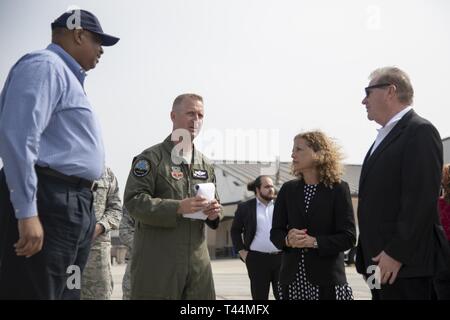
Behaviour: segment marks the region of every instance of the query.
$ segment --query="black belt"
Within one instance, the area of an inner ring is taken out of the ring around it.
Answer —
[[[86,179],[73,176],[69,176],[52,169],[47,167],[41,167],[36,165],[35,168],[36,172],[39,174],[50,176],[64,181],[78,187],[83,187],[88,188],[92,191],[96,191],[98,186],[97,182],[94,182]]]

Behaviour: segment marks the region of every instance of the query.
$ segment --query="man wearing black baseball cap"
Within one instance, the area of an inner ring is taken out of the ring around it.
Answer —
[[[113,46],[119,39],[104,33],[98,20],[92,13],[84,10],[73,10],[62,15],[52,23],[52,42],[46,49],[33,52],[24,56],[12,67],[0,96],[0,156],[4,162],[0,174],[0,299],[80,299],[80,278],[88,257],[94,230],[99,229],[92,209],[93,193],[97,187],[95,182],[103,173],[105,160],[103,143],[99,122],[89,102],[84,89],[84,81],[87,71],[95,67],[103,52],[102,46]]]
[[[99,21],[95,15],[88,11],[80,9],[69,11],[64,13],[54,21],[51,25],[52,30],[59,27],[64,28],[71,30],[76,29],[82,29],[87,30],[94,33],[100,37],[101,42],[102,46],[112,46],[118,42],[119,38],[109,35],[104,33]]]
[[[70,11],[64,13],[51,24],[52,32],[52,42],[58,44],[68,53],[87,71],[95,67],[103,53],[103,46],[112,46],[118,42],[119,38],[104,33],[99,21],[95,15],[85,10],[78,9]]]

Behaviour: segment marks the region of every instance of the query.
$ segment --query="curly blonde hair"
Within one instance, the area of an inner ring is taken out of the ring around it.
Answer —
[[[340,148],[335,142],[321,131],[311,131],[297,134],[294,139],[295,140],[300,138],[305,140],[307,145],[313,150],[316,155],[316,166],[319,176],[319,181],[328,187],[332,187],[333,183],[340,183],[343,172],[343,166],[341,162],[343,158]],[[303,179],[302,173],[295,171],[292,167],[292,173],[299,178]]]
[[[444,193],[444,198],[447,203],[450,204],[450,164],[445,164],[443,168],[442,185],[442,186]]]

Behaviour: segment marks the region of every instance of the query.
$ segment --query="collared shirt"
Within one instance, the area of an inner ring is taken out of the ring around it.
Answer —
[[[99,179],[104,169],[104,149],[99,122],[90,105],[83,88],[85,72],[75,59],[56,44],[50,44],[46,49],[27,54],[12,67],[0,96],[0,152],[15,214],[18,219],[35,216],[37,212],[36,200],[37,180],[34,165],[49,167],[62,173],[92,180]]]
[[[268,203],[267,206],[263,203],[256,197],[256,213],[257,219],[256,232],[253,240],[250,246],[250,250],[255,251],[270,253],[279,251],[270,240],[270,231],[272,227],[272,221],[274,206],[273,200]]]
[[[374,144],[371,150],[370,156],[371,156],[376,149],[390,132],[406,113],[412,110],[412,106],[409,106],[399,112],[390,119],[386,125],[379,129],[377,129],[378,133]]]

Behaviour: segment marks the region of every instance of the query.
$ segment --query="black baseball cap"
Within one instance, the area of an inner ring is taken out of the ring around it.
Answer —
[[[92,32],[100,36],[102,41],[102,46],[111,46],[117,43],[121,39],[104,33],[102,28],[98,19],[95,15],[88,11],[80,9],[75,9],[64,13],[54,21],[51,25],[52,30],[57,27],[61,27],[66,28],[71,30],[77,28],[81,28]]]

